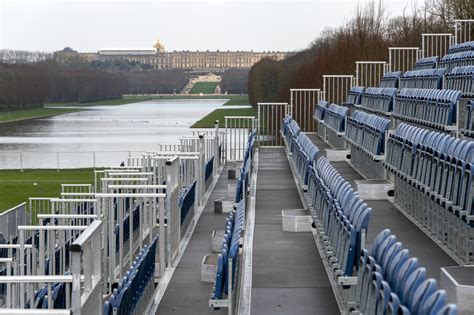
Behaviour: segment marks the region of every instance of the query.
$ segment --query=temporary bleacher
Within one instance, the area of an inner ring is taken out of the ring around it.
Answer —
[[[347,141],[351,147],[351,161],[353,166],[361,173],[372,179],[385,179],[385,173],[384,168],[381,162],[384,160],[385,148],[385,134],[388,130],[390,126],[390,120],[386,118],[373,114],[369,114],[361,111],[354,111],[351,116],[347,118],[346,132],[345,136]]]
[[[403,248],[403,244],[397,241],[396,236],[391,234],[390,230],[384,230],[377,235],[370,251],[363,248],[360,258],[357,280],[356,301],[359,311],[363,314],[436,314],[455,313],[457,309],[456,305],[446,303],[446,291],[438,289],[436,280],[426,276],[426,269],[419,266],[417,258],[411,257],[408,250]]]
[[[456,121],[458,102],[461,97],[462,92],[454,90],[422,89],[410,89],[406,88],[401,90],[395,97],[395,102],[392,116],[401,121],[413,123],[418,125],[437,130],[448,131],[457,131],[457,125]]]
[[[435,237],[466,264],[471,264],[474,260],[474,229],[472,225],[474,220],[474,215],[472,208],[471,166],[474,161],[474,143],[449,136],[443,133],[431,131],[406,124],[401,124],[394,133],[390,134],[387,144],[387,158],[386,163],[388,170],[395,174],[395,201]]]
[[[249,135],[244,155],[244,159],[239,174],[235,196],[235,209],[229,212],[226,217],[225,222],[224,236],[222,240],[222,246],[217,258],[217,269],[209,306],[216,309],[223,307],[228,308],[229,314],[232,314],[235,305],[237,293],[237,288],[241,274],[242,263],[241,258],[243,230],[244,230],[247,207],[246,202],[248,189],[250,186],[250,180],[255,139],[256,135],[254,130]]]
[[[214,180],[216,172],[222,165],[222,135],[216,126],[216,131],[185,138],[185,145],[169,146],[168,150],[146,153],[137,157],[128,157],[125,166],[95,170],[95,185],[75,184],[62,185],[61,198],[31,198],[30,203],[31,225],[18,226],[18,237],[9,244],[0,244],[2,269],[0,278],[2,307],[0,313],[9,313],[36,314],[38,309],[48,309],[50,314],[141,314],[146,313],[156,286],[177,257],[181,240],[194,216],[194,209],[202,204],[203,196]]]
[[[401,77],[399,87],[400,89],[407,88],[437,89],[441,89],[443,82],[443,78],[446,72],[446,68],[437,68],[435,69],[414,70],[405,72]]]
[[[397,92],[397,88],[386,88],[368,87],[362,94],[361,102],[360,106],[355,106],[358,108],[369,111],[375,113],[382,114],[386,116],[389,116],[393,109],[394,97]]]
[[[439,57],[437,56],[430,56],[432,57],[427,57],[418,59],[415,63],[413,67],[414,70],[435,69],[436,68],[439,61]]]
[[[385,73],[380,82],[380,87],[383,88],[398,88],[399,84],[399,80],[402,74],[402,72],[400,71],[396,71],[392,72],[389,72]]]

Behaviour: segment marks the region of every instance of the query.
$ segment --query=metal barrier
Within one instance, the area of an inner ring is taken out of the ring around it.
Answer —
[[[290,101],[289,114],[297,121],[303,131],[308,132],[316,132],[316,126],[315,122],[313,118],[314,109],[315,105],[319,103],[321,96],[321,89],[290,89]]]
[[[346,99],[347,94],[354,85],[354,75],[323,75],[323,94],[322,98],[329,103],[342,104]]]
[[[17,231],[17,225],[23,225],[30,224],[31,220],[31,215],[28,215],[26,208],[26,202],[24,202],[0,214],[0,232],[8,243],[10,240],[10,242],[18,236]]]
[[[412,70],[415,63],[420,57],[420,48],[416,47],[389,47],[389,71],[391,72],[396,71],[400,71],[405,72],[409,70]]]
[[[258,146],[282,146],[283,142],[280,131],[281,122],[285,116],[289,113],[290,107],[287,103],[258,103],[258,115],[257,136]]]
[[[424,33],[422,36],[422,44],[421,57],[443,56],[447,53],[450,46],[454,44],[454,35],[449,33],[440,33],[428,34]]]
[[[381,80],[385,74],[387,69],[387,61],[356,61],[356,71],[355,86],[374,87],[379,86]]]
[[[246,149],[246,145],[248,141],[248,136],[251,131],[255,129],[256,125],[255,117],[251,116],[225,116],[225,137],[224,141],[225,147],[225,159],[228,161],[243,161],[244,155]]]
[[[457,44],[469,41],[474,40],[474,20],[468,19],[464,20],[454,20],[454,43]]]

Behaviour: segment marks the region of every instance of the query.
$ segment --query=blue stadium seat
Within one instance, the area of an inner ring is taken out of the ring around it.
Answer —
[[[437,56],[431,56],[429,57],[421,58],[416,61],[414,66],[414,70],[433,69],[435,69],[439,60],[439,57]]]
[[[399,80],[402,73],[401,71],[395,71],[393,72],[389,72],[385,73],[381,80],[380,85],[381,88],[398,88],[399,86]]]
[[[446,68],[437,68],[433,69],[429,69],[406,71],[400,79],[400,83],[399,85],[400,89],[407,88],[437,89],[443,88],[443,78],[446,72]]]

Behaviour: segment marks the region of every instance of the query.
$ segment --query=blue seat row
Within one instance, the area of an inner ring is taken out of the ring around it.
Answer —
[[[214,156],[208,160],[205,165],[205,181],[207,182],[209,178],[211,178],[212,173],[213,175],[214,165]]]
[[[395,186],[395,201],[423,226],[427,229],[466,263],[472,263],[474,259],[474,223],[468,218],[474,214],[472,173],[474,168],[474,142],[459,139],[440,132],[432,131],[402,123],[388,139],[387,144],[386,168],[394,174]]]
[[[311,209],[314,225],[318,229],[319,237],[324,245],[324,250],[329,264],[336,278],[340,276],[352,276],[357,267],[363,239],[363,235],[367,230],[371,213],[371,209],[358,197],[356,192],[351,186],[337,171],[325,157],[320,157],[317,162],[315,167],[311,169],[310,177],[308,185],[308,193],[311,204]]]
[[[391,112],[393,107],[393,100],[398,90],[395,88],[386,88],[368,87],[362,95],[361,104],[362,107],[373,111],[386,113],[387,112]]]
[[[395,72],[391,72],[385,73],[380,82],[380,87],[385,88],[398,88],[399,84],[399,79],[402,74],[402,72],[400,71],[393,71]]]
[[[52,283],[51,286],[53,306],[51,307],[54,309],[66,309],[66,287],[67,283]],[[42,288],[35,292],[34,297],[34,302],[31,307],[29,301],[27,304],[27,308],[40,309],[48,309],[48,286],[43,286]]]
[[[474,50],[474,41],[469,41],[461,43],[452,45],[448,50],[448,52],[449,54],[454,53],[466,51],[470,51]]]
[[[310,168],[319,156],[319,149],[304,132],[303,133],[294,119],[288,115],[284,118],[282,130],[287,130],[287,134],[283,133],[289,146],[289,150],[292,154],[292,158],[298,171],[298,174],[304,185],[307,185],[309,176]]]
[[[432,57],[427,57],[418,59],[415,63],[414,68],[414,70],[431,69],[433,69],[437,67],[437,64],[439,60],[439,57],[437,56],[430,56]]]
[[[344,104],[345,105],[359,105],[361,101],[361,97],[363,92],[364,92],[365,88],[361,86],[353,86],[348,93],[346,101]]]
[[[474,96],[474,66],[464,66],[460,67],[455,67],[452,72],[446,75],[445,84],[444,89],[459,90],[463,92],[463,96]]]
[[[465,130],[469,132],[471,136],[471,138],[474,132],[474,101],[472,100],[470,100],[467,105],[467,114],[466,121]]]
[[[182,190],[178,198],[178,208],[180,209],[181,217],[181,223],[182,225],[187,216],[190,211],[194,206],[195,201],[195,197],[196,185],[197,181],[195,180],[192,184]]]
[[[446,291],[438,290],[436,280],[426,276],[426,269],[419,266],[418,259],[410,256],[408,249],[404,249],[402,243],[398,242],[387,228],[377,235],[370,250],[363,249],[360,256],[359,271],[357,277],[357,284],[356,301],[359,311],[364,314],[398,314],[407,315],[411,314],[428,315],[441,315],[448,314],[453,315],[457,314],[457,307],[453,304],[447,304]]]
[[[214,287],[213,298],[218,300],[222,298],[224,294],[228,294],[229,284],[234,289],[238,265],[239,246],[242,231],[244,226],[245,216],[245,199],[241,199],[236,208],[227,215],[226,220],[225,232],[222,244],[221,252],[218,256],[216,278]],[[231,264],[229,259],[231,259]]]
[[[324,121],[325,112],[328,107],[329,107],[329,103],[326,101],[322,100],[318,102],[315,107],[314,117],[318,120],[320,121]],[[284,130],[283,128],[282,130]]]
[[[249,186],[256,132],[254,129],[249,135],[243,163],[238,180],[235,199],[237,206],[227,215],[222,244],[221,251],[218,256],[217,261],[217,269],[212,296],[213,301],[223,299],[224,295],[229,295],[229,286],[234,289],[239,271],[239,252],[241,235],[244,227],[246,206],[244,195],[247,188]]]
[[[461,92],[453,90],[421,89],[402,89],[398,95],[396,95],[393,113],[395,117],[407,121],[412,122],[434,128],[442,129],[447,126],[450,126],[456,123],[456,109],[457,103],[461,96]]]
[[[120,282],[108,300],[103,304],[103,315],[122,314],[132,314],[134,310],[139,303],[142,296],[150,281],[154,281],[155,261],[155,256],[158,239],[158,235],[149,247],[144,247],[134,261],[132,266]]]
[[[369,114],[361,111],[354,111],[351,116],[347,118],[346,132],[345,135],[348,140],[355,146],[369,154],[376,155],[384,155],[385,139],[385,132],[390,128],[390,120],[373,114]]]
[[[441,89],[443,82],[443,77],[446,72],[446,68],[438,68],[434,69],[429,69],[406,71],[400,79],[400,88],[412,88],[435,89]]]
[[[243,163],[240,169],[239,177],[237,183],[235,201],[237,203],[243,198],[246,190],[249,185],[249,175],[251,171],[253,152],[256,134],[254,129],[249,135],[247,142],[246,150],[244,154],[244,158]]]
[[[474,51],[470,50],[471,51],[463,51],[445,55],[439,63],[438,67],[445,67],[449,73],[450,72],[456,67],[474,65]]]
[[[348,108],[343,106],[340,106],[335,104],[331,104],[325,111],[324,117],[324,123],[335,132],[344,132],[345,128],[345,120],[348,113]]]

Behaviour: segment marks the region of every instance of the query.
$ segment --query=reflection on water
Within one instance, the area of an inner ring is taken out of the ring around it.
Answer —
[[[191,134],[189,128],[195,121],[223,104],[226,100],[155,100],[119,106],[96,106],[86,111],[61,115],[48,118],[10,123],[0,124],[0,168],[18,168],[22,162],[24,168],[56,168],[59,157],[60,167],[78,167],[91,166],[94,158],[97,166],[118,164],[128,155],[127,151],[147,151],[156,150],[159,143],[177,143],[180,137]],[[82,152],[82,154],[74,153],[60,153],[58,158],[57,152]],[[111,153],[102,153],[105,151],[122,151]],[[24,152],[20,160],[20,151]],[[92,151],[101,151],[93,154]]]

